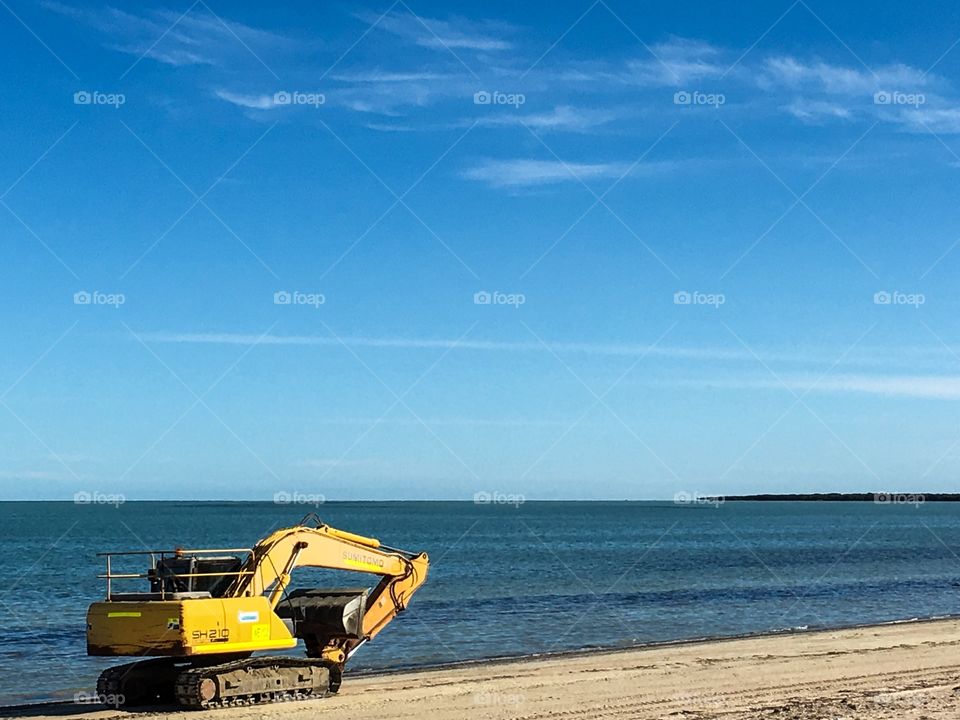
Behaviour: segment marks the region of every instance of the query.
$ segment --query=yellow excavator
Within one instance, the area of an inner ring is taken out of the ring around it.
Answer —
[[[412,595],[426,580],[429,563],[426,553],[417,554],[382,545],[378,540],[335,529],[311,513],[296,526],[275,531],[249,549],[140,551],[100,554],[106,562],[107,599],[91,604],[87,616],[87,650],[89,655],[151,658],[108,668],[99,677],[96,690],[102,702],[114,705],[141,705],[176,701],[182,707],[200,709],[322,696],[338,692],[345,663],[359,647],[375,637],[408,604]],[[369,573],[381,578],[373,588],[289,589],[293,571],[300,566]],[[115,572],[116,564],[131,555],[150,555],[150,568],[144,573]],[[113,592],[115,582],[136,579],[149,580],[149,592]],[[253,655],[257,652],[287,650],[295,647],[303,640],[307,657]]]

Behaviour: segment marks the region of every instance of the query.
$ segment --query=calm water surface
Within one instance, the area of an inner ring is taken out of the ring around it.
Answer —
[[[390,545],[431,553],[431,576],[404,614],[354,657],[353,670],[392,668],[503,656],[810,627],[824,627],[960,613],[960,504],[878,505],[871,503],[726,503],[718,507],[667,503],[529,502],[518,507],[448,502],[329,503],[318,508],[325,522],[350,531],[372,535]],[[69,697],[92,688],[99,670],[115,661],[85,657],[84,618],[87,605],[105,594],[96,551],[174,547],[244,547],[280,526],[296,524],[309,507],[255,503],[128,502],[119,506],[64,503],[0,503],[0,610],[4,617],[0,654],[0,704]],[[323,573],[309,570],[295,576],[295,586],[331,585]]]

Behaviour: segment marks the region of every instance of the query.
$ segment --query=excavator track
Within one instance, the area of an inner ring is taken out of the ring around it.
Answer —
[[[173,683],[183,667],[182,660],[178,668],[176,660],[171,658],[160,658],[123,664],[106,669],[100,675],[97,682],[97,694],[102,703],[115,707],[170,703],[174,700]]]
[[[179,673],[174,684],[175,699],[182,706],[193,709],[205,709],[297,700],[326,696],[338,692],[341,682],[341,669],[326,660],[288,657],[255,657],[210,666],[190,668]]]

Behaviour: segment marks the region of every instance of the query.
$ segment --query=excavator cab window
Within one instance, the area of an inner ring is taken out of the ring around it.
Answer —
[[[152,593],[182,593],[207,592],[213,597],[222,597],[240,569],[242,561],[236,557],[185,557],[162,558],[148,573]]]

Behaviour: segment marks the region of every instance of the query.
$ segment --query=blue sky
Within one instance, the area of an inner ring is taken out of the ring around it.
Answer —
[[[670,498],[676,493],[953,490],[960,465],[957,180],[960,165],[957,7],[947,3],[740,3],[718,12],[712,3],[422,3],[266,5],[247,3],[124,4],[3,0],[0,210],[0,499],[67,498],[84,491],[147,498],[270,499],[277,492],[314,493],[330,498],[470,498],[478,492],[516,493],[531,498]]]

